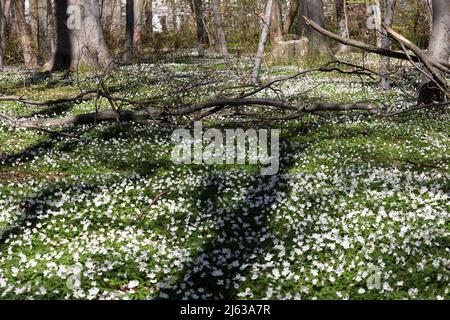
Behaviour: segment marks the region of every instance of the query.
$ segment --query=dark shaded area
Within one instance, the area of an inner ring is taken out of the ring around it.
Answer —
[[[59,0],[54,3],[55,8],[56,28],[56,50],[53,57],[51,68],[51,72],[67,70],[71,67],[72,58],[72,47],[69,34],[69,30],[66,24],[68,17],[67,11],[68,5],[68,0]]]
[[[208,184],[201,190],[197,200],[201,201],[203,208],[213,208],[207,212],[213,214],[212,218],[214,222],[215,237],[206,241],[196,253],[191,263],[186,266],[180,274],[176,283],[167,288],[161,288],[161,292],[165,293],[172,299],[183,298],[185,292],[193,289],[197,295],[200,291],[214,299],[237,299],[240,280],[238,276],[246,273],[240,266],[251,265],[262,260],[269,245],[269,237],[261,240],[261,236],[270,232],[270,226],[268,220],[271,207],[279,201],[278,192],[288,193],[288,173],[295,161],[294,157],[286,158],[293,146],[286,146],[279,151],[284,159],[280,159],[280,170],[278,174],[273,176],[261,176],[259,170],[252,175],[249,180],[248,193],[244,200],[237,204],[233,202],[226,206],[221,203],[220,197],[224,195],[223,191],[227,178],[222,176],[209,177],[204,183]],[[216,278],[212,272],[224,273]]]

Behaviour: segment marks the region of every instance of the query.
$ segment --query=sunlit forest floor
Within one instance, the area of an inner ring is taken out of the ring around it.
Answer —
[[[0,168],[0,298],[63,299],[235,298],[254,299],[450,299],[450,112],[442,110],[424,110],[395,117],[384,117],[360,111],[335,114],[307,114],[298,119],[268,123],[262,121],[240,122],[240,115],[215,116],[204,121],[204,127],[281,128],[281,166],[278,176],[261,176],[259,165],[174,165],[170,157],[173,144],[170,137],[175,126],[148,123],[100,124],[83,135],[81,140],[30,130],[13,128],[0,120],[0,147],[2,158]],[[167,105],[210,98],[227,86],[236,86],[249,72],[249,62],[187,59],[123,67],[104,82],[113,91],[133,99],[156,96]],[[263,98],[279,94],[292,100],[348,103],[370,101],[380,108],[391,106],[397,110],[413,105],[397,86],[388,92],[379,92],[377,81],[362,81],[359,76],[328,73],[315,73],[281,84],[281,92],[262,91]],[[32,99],[52,99],[76,94],[82,89],[95,87],[101,75],[85,72],[68,76],[56,74],[44,79],[30,81],[30,75],[19,69],[0,74],[0,88],[4,94],[22,96]],[[16,102],[0,103],[0,112],[23,117],[54,118],[96,110],[95,100],[47,107],[30,107]],[[295,73],[296,67],[274,66],[263,70],[263,80]],[[163,95],[175,89],[184,88],[193,83],[200,83],[187,96]],[[142,219],[137,220],[155,196],[167,191]],[[63,129],[72,134],[86,130],[88,125]],[[100,109],[109,107],[103,100],[96,103]],[[407,89],[414,96],[413,82]]]

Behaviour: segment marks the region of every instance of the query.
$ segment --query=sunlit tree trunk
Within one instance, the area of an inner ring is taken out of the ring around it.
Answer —
[[[41,61],[45,61],[49,56],[51,52],[47,42],[48,35],[47,32],[48,28],[47,13],[47,0],[29,0],[30,10],[30,21],[31,29],[35,45],[37,50],[38,60]]]
[[[129,62],[141,51],[142,33],[144,21],[144,0],[127,0],[126,5],[126,29],[125,46],[125,50],[124,61]]]
[[[269,33],[270,29],[274,0],[267,0],[264,18],[261,35],[259,42],[258,49],[255,57],[254,66],[250,79],[252,84],[259,84],[259,77],[262,61],[264,56],[265,46]]]
[[[390,58],[382,55],[380,65],[379,72],[382,76],[380,85],[383,90],[390,90],[390,83],[388,78],[390,63]],[[385,0],[385,6],[386,10],[384,19],[384,23],[389,26],[393,24],[396,2],[396,0]],[[391,42],[385,29],[382,27],[381,42],[381,47],[384,49],[390,49],[391,45]]]
[[[336,16],[338,24],[339,30],[339,35],[347,40],[349,37],[348,22],[346,6],[348,1],[344,0],[337,0],[335,1],[336,9]],[[343,55],[349,52],[350,48],[346,45],[342,44],[340,44],[337,51],[336,55],[338,56]]]
[[[276,42],[281,41],[283,38],[283,22],[282,9],[280,0],[274,0],[273,14],[274,22],[275,35],[274,36]]]
[[[60,0],[54,2],[55,8],[55,14],[56,48],[49,68],[53,71],[62,70],[71,70],[75,69],[79,66],[86,66],[99,69],[101,68],[112,67],[114,63],[104,38],[100,18],[100,9],[99,2],[88,0]]]
[[[293,25],[299,11],[300,0],[290,0],[291,3],[289,12],[284,23],[283,33],[285,34],[289,34],[292,26]]]
[[[203,12],[203,5],[202,0],[193,0],[195,16],[197,29],[197,49],[199,57],[204,56],[205,52],[204,46],[205,38],[205,31],[206,31],[204,23]]]
[[[431,37],[427,52],[428,57],[432,60],[449,64],[450,52],[450,8],[448,0],[432,0],[432,8],[433,16]],[[425,103],[436,101],[441,101],[446,99],[444,95],[440,91],[427,76],[422,76],[422,85],[419,100]],[[442,71],[442,75],[445,76],[445,75]]]
[[[25,12],[24,1],[20,0],[14,0],[14,7],[16,15],[18,31],[19,31],[19,38],[21,45],[25,64],[27,68],[37,68],[37,59],[33,49],[31,37],[31,33],[30,28],[26,21]]]
[[[222,18],[222,14],[221,9],[220,0],[212,0],[212,5],[214,17],[217,36],[218,41],[219,49],[221,56],[226,57],[228,56],[228,49],[225,31],[224,28]]]
[[[317,32],[307,25],[303,17],[305,16],[318,24],[319,26],[324,27],[324,15],[323,0],[302,0],[300,4],[299,9],[297,28],[297,34],[301,36],[306,36],[309,40],[310,47],[309,52],[314,55],[320,55],[329,53],[329,49],[327,41],[327,38],[323,35]]]
[[[6,4],[7,0],[0,0],[0,70],[3,69],[4,65],[5,54],[6,46],[6,27],[7,25],[6,20],[6,16],[9,15],[9,11],[10,10],[6,11]]]

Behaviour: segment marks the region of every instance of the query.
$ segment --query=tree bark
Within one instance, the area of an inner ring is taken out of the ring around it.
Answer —
[[[273,8],[274,0],[267,0],[265,11],[265,13],[262,30],[257,52],[255,58],[254,67],[251,76],[250,80],[252,84],[259,84],[259,76],[265,49],[265,45],[268,37],[271,23],[272,12]]]
[[[278,42],[283,40],[283,22],[282,9],[280,0],[274,0],[273,15],[274,21],[274,25],[275,33],[274,38],[275,42]]]
[[[6,48],[6,25],[7,27],[6,20],[6,16],[9,15],[9,9],[7,13],[6,8],[6,4],[7,0],[0,0],[0,70],[3,69],[4,65],[5,52]]]
[[[221,7],[220,0],[212,0],[212,6],[215,23],[217,36],[219,47],[220,54],[223,58],[228,56],[228,49],[225,31],[224,28],[222,18]]]
[[[114,6],[111,19],[110,32],[113,34],[120,34],[121,26],[122,9],[122,5],[120,0],[115,0],[114,2]]]
[[[285,34],[289,34],[292,26],[299,11],[300,1],[301,0],[291,0],[291,4],[289,12],[284,24],[283,33]]]
[[[86,66],[98,69],[114,66],[113,60],[105,41],[100,19],[100,7],[98,1],[86,0],[60,0],[54,2],[55,8],[55,14],[56,48],[49,69],[52,71],[73,70],[80,66]]]
[[[37,67],[37,59],[33,49],[31,37],[31,33],[30,28],[26,21],[25,15],[25,11],[24,2],[21,0],[14,0],[14,7],[16,15],[17,21],[17,25],[19,33],[19,38],[21,45],[25,64],[27,68],[33,69]]]
[[[203,14],[203,7],[202,0],[193,0],[194,9],[197,28],[197,46],[198,56],[203,57],[205,54],[204,44],[205,40],[205,28]]]
[[[348,25],[347,10],[346,5],[347,7],[347,1],[345,0],[337,0],[335,1],[336,9],[336,16],[338,24],[339,30],[339,35],[345,39],[349,39],[349,32]],[[337,51],[336,55],[339,56],[343,55],[349,52],[351,48],[346,45],[342,44],[340,44]]]
[[[46,41],[48,37],[47,32],[47,0],[29,0],[30,10],[30,23],[38,58],[39,61],[45,61],[49,56],[51,52],[48,47]]]
[[[324,28],[324,17],[323,0],[302,0],[300,4],[299,9],[297,28],[297,34],[300,36],[305,36],[309,39],[310,43],[309,50],[310,54],[315,55],[329,54],[329,49],[326,37],[319,33],[314,31],[313,29],[306,24],[304,17],[306,17],[317,23],[320,27]]]
[[[448,0],[432,0],[432,8],[433,16],[431,37],[427,52],[427,55],[430,60],[448,64],[450,56],[450,8]],[[424,76],[422,78],[422,85],[419,96],[419,100],[424,103],[428,103],[434,101],[442,101],[446,99],[440,89],[435,87],[432,81],[428,77]],[[441,74],[445,79],[446,73],[441,71]]]
[[[390,65],[390,58],[382,55],[379,70],[381,76],[381,80],[380,85],[383,90],[390,90],[390,83],[388,77]],[[390,26],[393,24],[396,2],[396,0],[385,0],[385,4],[386,10],[384,20],[385,25]],[[388,34],[385,28],[382,28],[381,41],[381,49],[391,49],[391,42],[388,36]]]
[[[126,5],[126,31],[125,50],[124,61],[129,62],[135,58],[136,54],[141,51],[142,32],[144,25],[144,0],[127,0]]]
[[[52,54],[55,52],[56,44],[55,20],[55,16],[54,5],[52,0],[46,0],[46,25],[45,23],[46,33],[45,45],[47,52],[48,50],[48,60],[51,61]]]

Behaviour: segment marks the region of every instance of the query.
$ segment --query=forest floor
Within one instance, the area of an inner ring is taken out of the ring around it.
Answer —
[[[255,122],[248,125],[281,129],[281,165],[279,175],[261,177],[258,165],[175,165],[171,160],[173,127],[150,124],[99,124],[78,140],[37,131],[13,128],[0,119],[0,149],[3,159],[0,169],[0,298],[63,299],[233,298],[258,299],[450,299],[450,111],[423,110],[394,117],[382,117],[361,111],[336,114],[306,115],[298,119],[268,124]],[[247,63],[188,59],[168,63],[124,67],[106,80],[108,86],[128,97],[143,98],[200,83],[189,96],[165,95],[167,105],[178,103],[177,99],[193,100],[213,95],[225,86],[237,85],[248,71]],[[375,81],[362,82],[358,76],[327,73],[316,73],[284,83],[280,95],[304,101],[351,102],[371,101],[381,108],[391,105],[397,110],[413,105],[398,88],[381,93]],[[30,83],[26,71],[13,70],[0,74],[1,92],[36,99],[47,99],[68,96],[95,85],[100,76],[87,72],[67,77],[59,74]],[[20,103],[0,103],[0,112],[22,117],[53,118],[95,111],[95,100],[49,107],[28,107]],[[235,127],[237,118],[216,116],[203,123],[205,127]],[[297,68],[286,66],[263,69],[263,79],[293,74]],[[137,221],[154,198],[162,192],[168,192]],[[78,126],[65,132],[79,132],[89,127]],[[97,107],[107,108],[107,101],[99,101]],[[269,89],[260,96],[274,95]]]

